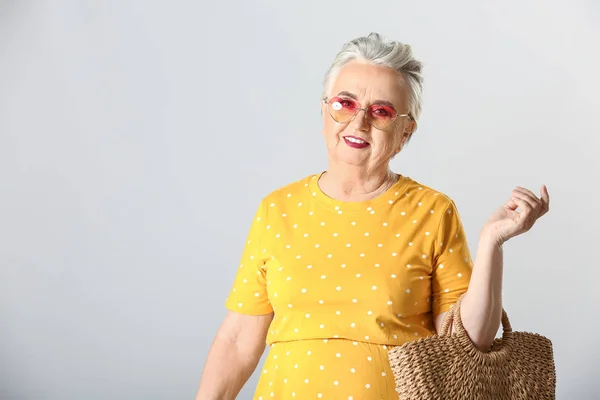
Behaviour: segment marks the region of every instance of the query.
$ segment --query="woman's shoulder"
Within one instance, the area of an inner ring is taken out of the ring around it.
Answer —
[[[263,198],[263,202],[271,204],[283,199],[290,200],[293,198],[299,202],[305,197],[310,194],[309,186],[312,179],[316,179],[320,174],[311,174],[276,188],[266,194]]]
[[[412,194],[419,199],[420,202],[426,202],[430,204],[448,205],[453,203],[453,199],[447,193],[425,184],[410,177],[401,177],[401,179],[406,179],[406,184],[404,187],[405,193],[407,197]]]

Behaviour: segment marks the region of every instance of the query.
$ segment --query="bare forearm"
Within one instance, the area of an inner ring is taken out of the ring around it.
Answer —
[[[214,342],[210,350],[204,369],[196,399],[197,400],[234,400],[255,369],[260,359],[262,352],[257,351],[248,353],[241,352],[235,344],[221,338],[217,337]]]
[[[500,326],[502,311],[502,300],[501,296],[503,271],[503,247],[493,237],[482,231],[468,291],[463,300],[461,308],[461,318],[466,331],[473,342],[481,351],[488,351]]]

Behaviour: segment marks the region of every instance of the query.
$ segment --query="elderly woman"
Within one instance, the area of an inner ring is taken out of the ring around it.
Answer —
[[[456,204],[448,196],[408,177],[390,171],[390,160],[402,150],[415,131],[421,109],[422,87],[421,63],[413,57],[410,46],[372,34],[345,43],[325,77],[322,101],[323,134],[328,153],[328,170],[309,176],[277,190],[264,197],[253,220],[234,284],[226,301],[228,312],[212,345],[196,399],[234,399],[257,365],[267,343],[270,349],[255,392],[254,399],[397,399],[393,375],[388,361],[389,348],[435,334],[446,312],[465,293],[461,308],[462,320],[471,340],[482,352],[489,349],[501,322],[502,243],[532,227],[536,219],[548,211],[549,195],[544,185],[539,198],[529,190],[517,186],[506,203],[493,214],[481,231],[476,260],[473,264]]]

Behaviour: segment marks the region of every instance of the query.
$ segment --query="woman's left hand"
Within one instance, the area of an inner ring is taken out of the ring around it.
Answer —
[[[549,196],[547,188],[544,184],[541,188],[541,198],[538,198],[534,193],[527,189],[520,187],[516,187],[508,201],[492,214],[482,230],[482,234],[488,235],[499,245],[518,235],[530,230],[537,220],[549,211]],[[519,208],[520,212],[515,211]]]

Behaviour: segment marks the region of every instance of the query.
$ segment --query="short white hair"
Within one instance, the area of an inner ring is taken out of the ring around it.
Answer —
[[[392,68],[402,76],[409,89],[409,113],[416,122],[421,114],[423,83],[422,70],[423,64],[413,56],[413,52],[411,46],[397,41],[387,40],[377,33],[371,33],[365,37],[360,37],[345,43],[324,77],[322,97],[325,97],[332,79],[342,66],[353,60],[365,60],[374,64]]]

